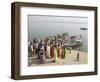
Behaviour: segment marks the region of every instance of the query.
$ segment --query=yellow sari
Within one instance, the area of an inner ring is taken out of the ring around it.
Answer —
[[[68,53],[68,51],[65,47],[64,51],[65,59],[67,59]]]

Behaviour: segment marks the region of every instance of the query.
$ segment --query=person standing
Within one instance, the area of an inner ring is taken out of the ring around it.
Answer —
[[[62,50],[60,45],[59,44],[57,49],[58,57],[61,58]]]
[[[50,55],[52,59],[54,56],[54,48],[52,44],[50,47]]]
[[[78,51],[76,61],[79,61],[79,53]]]
[[[65,58],[64,51],[64,46],[62,46],[62,53],[61,58],[64,59]]]
[[[62,51],[62,59],[67,59],[68,51],[66,47],[67,46],[63,46]]]
[[[65,55],[64,59],[67,59],[68,53],[68,51],[66,47],[64,47],[64,57]]]
[[[79,50],[76,57],[76,61],[80,61],[80,48]]]
[[[49,44],[47,44],[46,49],[46,56],[47,58],[51,58],[50,53],[50,48]]]
[[[34,54],[34,50],[35,52],[34,48],[34,44],[32,43],[30,47],[31,49],[31,56],[35,55]]]
[[[43,47],[41,47],[40,50],[39,55],[40,53],[40,62],[41,64],[45,64],[45,52]]]
[[[38,45],[38,49],[36,50],[38,50],[37,54],[37,58],[40,59],[40,54],[39,54],[41,47],[44,48],[44,46],[41,41]]]
[[[54,62],[57,62],[58,59],[57,54],[57,49],[55,45],[54,50]]]

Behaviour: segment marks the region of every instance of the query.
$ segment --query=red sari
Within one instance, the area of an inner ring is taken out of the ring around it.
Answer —
[[[62,49],[59,47],[58,46],[57,53],[58,53],[58,57],[62,57],[61,56]]]

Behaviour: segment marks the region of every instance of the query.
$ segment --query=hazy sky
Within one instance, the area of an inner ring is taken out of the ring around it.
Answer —
[[[37,39],[52,35],[56,35],[58,33],[68,32],[70,35],[77,35],[82,34],[83,36],[87,36],[87,32],[86,34],[87,31],[83,31],[79,29],[82,28],[87,28],[88,22],[88,18],[84,17],[69,17],[65,16],[67,17],[53,16],[49,16],[33,15],[29,15],[28,18],[28,38],[30,42],[31,40],[32,42],[33,38],[37,38]]]

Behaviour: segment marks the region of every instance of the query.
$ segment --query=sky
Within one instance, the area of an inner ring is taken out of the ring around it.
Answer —
[[[68,32],[70,36],[71,35],[80,35],[80,34],[86,37],[87,36],[87,32],[86,34],[87,31],[83,31],[79,29],[82,28],[87,28],[88,24],[88,18],[86,17],[75,17],[61,16],[57,16],[43,15],[45,16],[41,15],[29,15],[28,18],[28,40],[30,41],[34,40],[32,39],[35,38],[39,39],[49,36],[56,35],[58,33],[60,34],[64,32]]]

